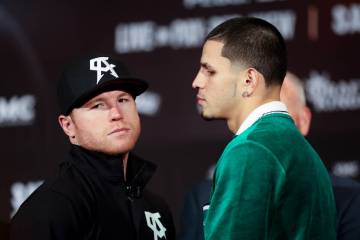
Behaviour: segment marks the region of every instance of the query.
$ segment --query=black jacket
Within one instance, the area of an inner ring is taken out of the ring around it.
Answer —
[[[175,232],[172,217],[166,205],[161,198],[143,189],[156,169],[155,165],[130,154],[127,169],[127,181],[124,180],[123,171],[123,166],[121,158],[87,150],[73,145],[67,161],[61,163],[58,175],[55,179],[47,181],[34,192],[22,205],[11,222],[10,239],[58,240],[107,239],[128,240],[165,239],[170,240],[175,238]]]
[[[331,176],[336,203],[338,219],[337,236],[337,240],[360,240],[360,184],[352,179],[348,179],[334,176]]]

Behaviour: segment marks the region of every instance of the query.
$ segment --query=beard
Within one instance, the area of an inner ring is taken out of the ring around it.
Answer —
[[[201,105],[197,105],[197,110],[200,115],[201,116],[203,120],[210,121],[215,120],[215,119],[206,115],[205,115],[203,107]]]

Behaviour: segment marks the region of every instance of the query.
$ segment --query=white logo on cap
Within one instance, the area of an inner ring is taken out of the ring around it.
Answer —
[[[90,60],[90,70],[97,71],[97,85],[103,76],[102,72],[106,72],[110,71],[110,74],[115,77],[118,77],[117,73],[115,72],[114,67],[116,67],[116,65],[112,64],[110,64],[106,61],[110,58],[106,57],[99,57]],[[103,68],[102,64],[106,65]]]

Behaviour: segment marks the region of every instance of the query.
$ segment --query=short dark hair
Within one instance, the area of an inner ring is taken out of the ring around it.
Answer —
[[[222,50],[222,56],[226,57],[232,62],[238,62],[245,65],[247,67],[253,67],[264,76],[267,86],[274,84],[278,84],[281,85],[286,74],[287,68],[287,54],[285,41],[279,31],[271,24],[261,19],[250,17],[238,17],[227,20],[216,27],[207,35],[206,40],[212,40],[224,42],[224,46]]]

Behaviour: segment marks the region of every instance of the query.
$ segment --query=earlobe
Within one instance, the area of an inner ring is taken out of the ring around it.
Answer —
[[[73,128],[73,122],[71,118],[71,116],[67,116],[61,115],[58,117],[58,121],[65,134],[71,138],[75,138],[75,136]]]
[[[258,72],[253,68],[248,68],[245,73],[244,79],[246,79],[243,82],[244,90],[242,93],[242,97],[250,97],[253,93],[258,83],[258,75],[257,77]]]
[[[245,98],[250,96],[250,94],[246,91],[245,90],[242,94],[242,98],[243,96]]]
[[[311,121],[312,116],[311,111],[306,105],[303,109],[301,121],[301,133],[305,136],[307,135],[310,129]]]

